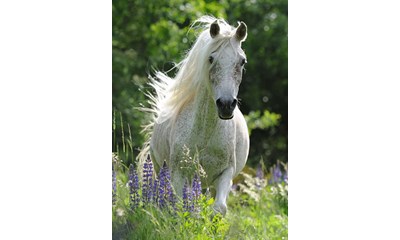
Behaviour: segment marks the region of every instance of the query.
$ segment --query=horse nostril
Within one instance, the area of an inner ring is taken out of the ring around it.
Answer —
[[[217,107],[221,109],[231,110],[231,111],[236,107],[237,103],[237,99],[233,99],[232,101],[228,100],[221,99],[217,99],[216,102]]]
[[[232,109],[236,107],[237,103],[237,99],[234,99],[231,104],[231,107]]]
[[[223,107],[223,103],[222,103],[221,99],[217,99],[216,101],[217,107],[222,108]]]

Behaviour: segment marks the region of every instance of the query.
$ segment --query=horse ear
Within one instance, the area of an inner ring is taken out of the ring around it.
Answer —
[[[220,28],[218,24],[218,20],[216,20],[211,24],[210,29],[210,34],[212,38],[213,38],[219,34]]]
[[[236,33],[235,35],[238,41],[244,41],[246,39],[247,35],[247,27],[245,23],[241,21],[239,24],[238,29],[237,27]]]

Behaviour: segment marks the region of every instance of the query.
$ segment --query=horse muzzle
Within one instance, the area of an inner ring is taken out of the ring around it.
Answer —
[[[223,120],[228,120],[233,118],[233,112],[235,108],[237,105],[237,99],[233,98],[230,99],[220,98],[216,100],[216,106],[217,104],[219,118]]]

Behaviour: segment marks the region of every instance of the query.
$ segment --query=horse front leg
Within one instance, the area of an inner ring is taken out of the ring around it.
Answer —
[[[224,217],[227,211],[227,206],[226,202],[232,185],[232,179],[234,172],[232,167],[229,167],[223,171],[221,175],[217,178],[215,183],[216,193],[215,203],[213,207],[215,211],[220,212]]]

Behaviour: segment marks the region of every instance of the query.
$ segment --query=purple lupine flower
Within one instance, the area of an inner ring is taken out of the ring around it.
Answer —
[[[257,168],[256,177],[259,179],[264,179],[264,172],[263,172],[261,164],[259,164]]]
[[[152,191],[152,195],[153,201],[155,205],[158,203],[158,198],[159,198],[158,194],[159,186],[159,180],[160,179],[156,178],[154,180]]]
[[[142,200],[144,204],[151,202],[152,198],[152,191],[153,183],[152,185],[153,179],[153,165],[149,155],[148,156],[144,164],[143,171],[143,176],[142,195]]]
[[[170,207],[171,206],[172,210],[176,211],[176,198],[173,191],[171,184],[171,179],[170,172],[167,165],[165,161],[164,160],[163,166],[160,170],[159,176],[159,180],[158,199],[158,204],[161,208],[166,207],[169,202]]]
[[[166,164],[166,162],[164,162],[164,173],[165,189],[165,193],[168,199],[168,201],[174,211],[176,211],[176,204],[177,200],[171,185],[171,177],[170,172]]]
[[[190,185],[187,179],[186,180],[183,189],[183,211],[187,212],[191,212],[193,211],[192,206],[192,192],[190,188]]]
[[[134,164],[130,164],[129,169],[129,178],[128,182],[130,195],[130,204],[132,209],[134,209],[138,207],[139,203],[140,200],[138,191],[139,189],[139,181],[137,172],[133,165]]]
[[[166,206],[167,192],[166,190],[167,186],[169,180],[166,179],[166,174],[168,171],[168,167],[167,169],[166,164],[165,160],[163,166],[160,170],[159,174],[159,178],[158,197],[158,204],[160,208],[162,208]]]
[[[193,197],[197,202],[200,199],[201,195],[202,188],[201,186],[201,182],[200,178],[197,173],[195,173],[192,184],[192,191]]]
[[[288,173],[289,172],[285,171],[283,177],[284,182],[287,184],[288,184]]]
[[[158,189],[158,192],[157,203],[160,208],[164,208],[166,206],[166,202],[165,185],[165,180],[160,177]]]
[[[172,188],[171,187],[168,193],[168,201],[171,207],[171,209],[170,210],[174,212],[177,210],[176,207],[177,198],[176,197],[173,191],[172,192]]]
[[[261,164],[258,164],[257,170],[256,173],[256,184],[255,184],[258,189],[262,188],[261,187],[261,183],[260,185],[261,182],[264,178],[264,172],[263,172]]]
[[[273,169],[273,182],[275,183],[279,183],[281,181],[282,177],[282,173],[280,169],[279,164],[277,164]]]
[[[192,192],[193,200],[191,206],[192,209],[196,210],[196,212],[200,212],[199,203],[201,196],[202,187],[201,186],[201,182],[200,178],[196,172],[195,174],[192,183]]]
[[[116,173],[114,169],[114,164],[112,164],[112,204],[115,205],[116,199],[116,193],[117,189],[116,182]]]

